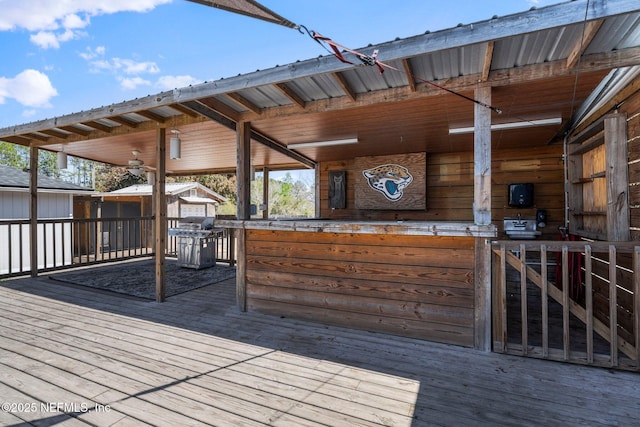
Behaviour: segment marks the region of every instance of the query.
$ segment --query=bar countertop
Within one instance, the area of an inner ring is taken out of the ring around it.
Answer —
[[[378,234],[418,235],[431,236],[455,236],[496,238],[498,229],[492,224],[484,225],[462,222],[388,221],[356,221],[312,219],[251,220],[239,220],[221,219],[215,221],[216,227],[221,227],[241,229],[268,230],[339,233]]]

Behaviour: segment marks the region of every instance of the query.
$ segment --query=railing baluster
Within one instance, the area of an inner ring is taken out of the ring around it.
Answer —
[[[528,315],[527,308],[528,310],[527,291],[526,254],[526,249],[524,244],[520,244],[520,286],[521,318],[521,325],[522,355],[528,355]]]
[[[548,279],[547,250],[547,246],[542,243],[540,249],[542,285],[541,293],[542,327],[542,349],[543,357],[548,357],[549,353],[549,336],[548,313]]]
[[[570,287],[569,278],[569,262],[568,249],[567,245],[562,245],[562,294],[563,316],[563,357],[565,361],[570,359],[570,330],[569,305],[570,301],[569,294]]]
[[[8,254],[8,274],[12,273],[13,254],[12,247],[13,243],[12,242],[12,233],[13,225],[11,224],[7,224],[7,228],[8,232],[7,232]]]
[[[22,272],[24,271],[24,267],[23,248],[23,226],[20,222],[18,229],[19,241],[19,271]]]
[[[609,245],[609,306],[610,344],[611,354],[610,356],[611,366],[618,366],[618,343],[617,310],[617,289],[616,268],[617,264],[616,249],[614,245]]]
[[[587,361],[587,363],[592,364],[594,360],[594,351],[593,347],[594,343],[593,338],[593,305],[592,282],[592,251],[591,246],[587,245],[585,248],[585,300],[586,322]]]
[[[640,370],[640,246],[635,246],[633,253],[633,296],[634,300],[633,304],[634,326],[635,354],[636,368]]]
[[[42,270],[46,270],[47,268],[47,254],[48,250],[47,239],[47,224],[44,222],[37,221],[37,226],[38,228],[41,223],[42,225],[42,233],[43,245],[42,249],[43,255],[43,265]],[[39,267],[37,270],[40,271]]]
[[[502,353],[507,351],[508,338],[507,323],[507,300],[506,277],[506,249],[504,243],[500,246],[500,256],[499,289],[499,294],[500,302],[499,306],[501,321],[501,332],[500,336],[502,343]]]

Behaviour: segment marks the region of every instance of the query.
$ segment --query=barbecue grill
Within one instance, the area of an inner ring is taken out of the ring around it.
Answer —
[[[177,228],[173,228],[168,230],[170,236],[175,236],[177,239],[177,266],[198,269],[214,266],[216,263],[216,258],[217,238],[224,236],[224,229],[214,227],[214,217],[186,217],[179,220]]]

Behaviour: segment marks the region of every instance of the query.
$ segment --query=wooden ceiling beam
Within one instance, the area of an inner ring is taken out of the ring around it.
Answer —
[[[487,44],[485,54],[483,61],[480,82],[486,82],[489,78],[495,43],[494,40],[486,43]]]
[[[46,129],[39,131],[39,132],[50,136],[55,138],[66,139],[71,135],[68,133],[61,132],[60,130],[54,129]]]
[[[208,107],[225,116],[235,122],[238,122],[240,119],[240,112],[236,111],[231,107],[215,98],[214,97],[197,100],[202,104]]]
[[[29,146],[31,141],[30,139],[24,136],[8,136],[3,138],[2,139],[2,140],[8,142],[24,146]]]
[[[410,90],[412,93],[416,92],[416,81],[414,73],[410,63],[410,60],[407,58],[403,58],[402,61],[404,72],[408,81],[409,86]]]
[[[582,37],[573,48],[566,61],[566,66],[568,69],[572,69],[576,67],[580,58],[584,53],[604,22],[604,20],[588,21],[584,27]]]
[[[187,115],[191,117],[198,117],[198,114],[192,110],[188,108],[184,107],[180,104],[177,103],[169,105],[169,107],[183,114]]]
[[[99,130],[103,132],[110,133],[113,131],[113,128],[100,123],[95,121],[87,121],[82,123],[82,124],[97,130]]]
[[[83,129],[78,128],[72,125],[68,125],[70,126],[61,126],[60,129],[70,132],[70,133],[86,137],[90,135],[91,131]]]
[[[339,72],[333,72],[335,73],[331,73],[331,74],[345,93],[351,100],[355,102],[357,100],[357,96],[348,83],[343,75]]]
[[[279,83],[274,85],[277,89],[294,103],[304,110],[306,103],[292,88],[287,85],[283,83]]]
[[[198,101],[187,101],[182,103],[182,105],[192,110],[202,116],[218,123],[234,131],[236,130],[236,122],[230,119],[221,113]]]
[[[135,111],[135,114],[137,114],[150,120],[160,123],[165,123],[167,120],[167,118],[158,114],[152,112],[148,110],[138,110],[140,111]]]
[[[235,92],[231,92],[229,93],[225,93],[225,95],[232,100],[245,107],[251,111],[258,115],[262,113],[262,108],[259,107],[252,102],[241,95]]]
[[[137,128],[139,123],[129,119],[122,116],[113,116],[108,118],[112,121],[131,128]]]
[[[303,155],[288,148],[284,145],[269,137],[259,132],[252,128],[251,133],[251,139],[264,145],[271,149],[289,157],[305,165],[310,168],[314,169],[318,163]]]
[[[29,133],[31,134],[24,135],[28,138],[32,140],[35,140],[43,142],[48,142],[51,138],[47,136],[34,133]]]
[[[266,146],[271,149],[287,156],[300,163],[312,168],[316,168],[316,163],[307,157],[294,151],[289,149],[284,145],[267,136],[260,133],[253,128],[251,131],[251,139]],[[208,107],[197,101],[189,101],[182,104],[186,107],[189,108],[210,119],[217,122],[231,130],[236,131],[237,129],[237,123],[218,112]]]

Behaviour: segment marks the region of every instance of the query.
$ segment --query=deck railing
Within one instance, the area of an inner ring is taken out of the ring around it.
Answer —
[[[146,257],[154,255],[154,217],[126,217],[124,218],[56,219],[40,219],[37,225],[38,256],[37,269],[39,273],[99,263],[111,262],[140,257]],[[0,220],[0,259],[0,279],[31,273],[30,254],[30,220]],[[222,238],[217,239],[216,260],[235,265],[235,248],[232,231],[227,231]],[[177,255],[177,237],[166,235],[167,244],[166,255],[171,257]],[[177,226],[178,218],[168,218],[168,229]]]
[[[493,243],[493,323],[494,351],[593,365],[635,370],[640,370],[640,245],[636,243],[568,241],[547,241],[533,242],[501,241]]]

